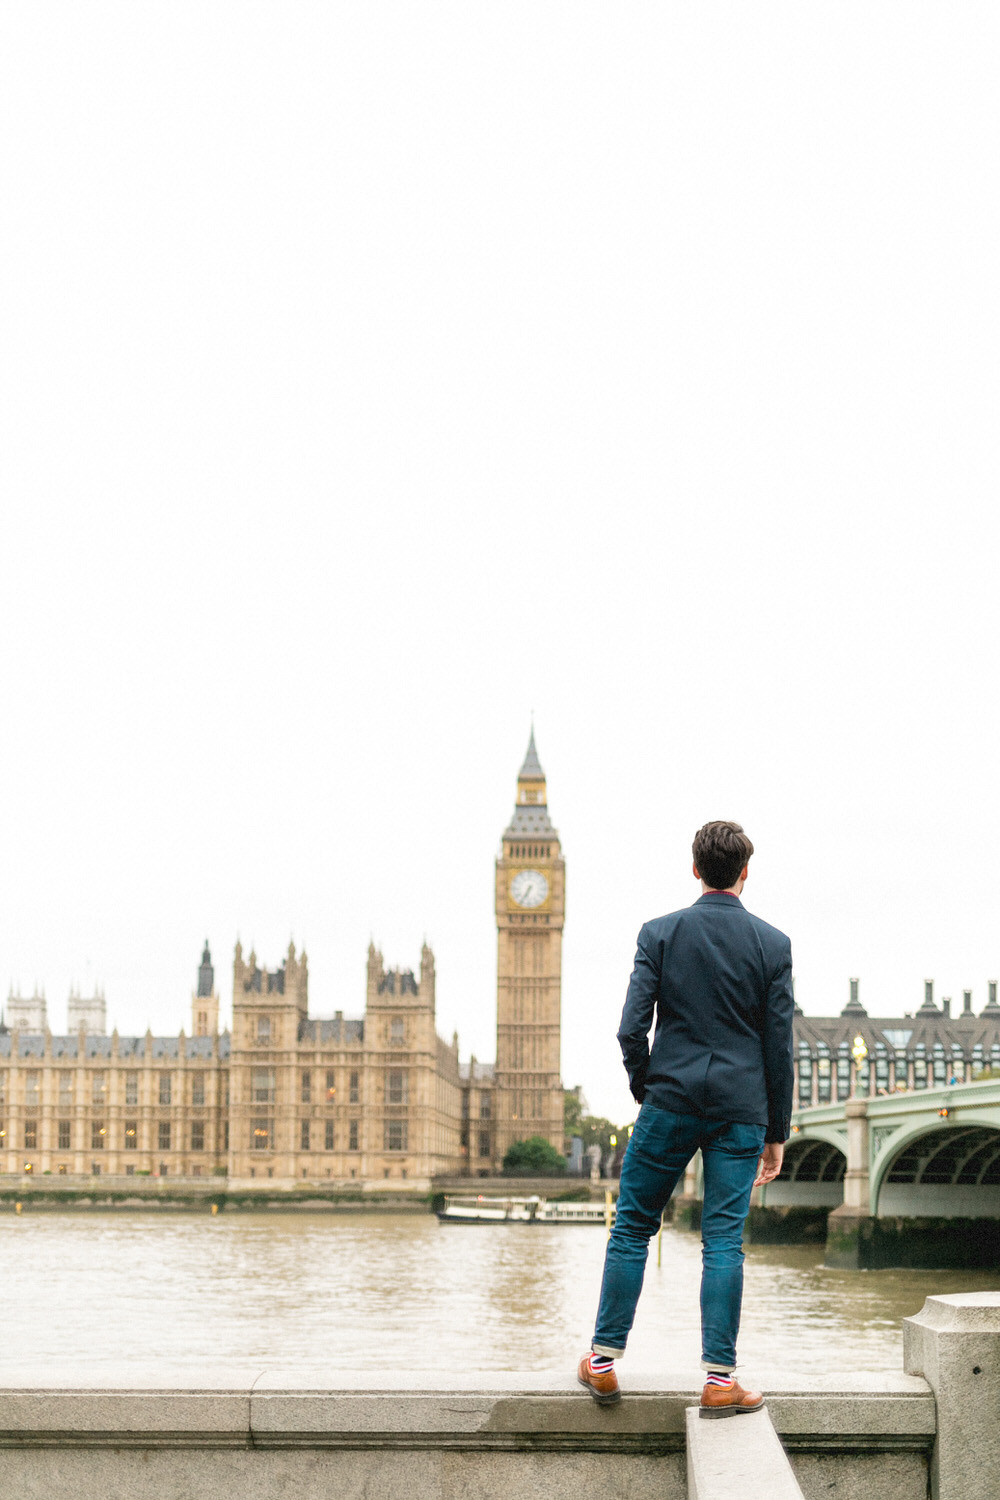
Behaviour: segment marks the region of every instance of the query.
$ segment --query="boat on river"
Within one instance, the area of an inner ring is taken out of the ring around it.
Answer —
[[[444,1206],[436,1211],[439,1222],[454,1224],[581,1224],[600,1225],[609,1229],[614,1220],[615,1206],[612,1202],[554,1201],[539,1196],[523,1197],[505,1197],[481,1195],[449,1195],[444,1197]]]

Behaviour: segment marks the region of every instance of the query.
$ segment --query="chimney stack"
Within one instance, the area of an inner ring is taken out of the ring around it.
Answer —
[[[963,1014],[972,1014],[972,991],[968,989],[963,990]]]
[[[933,1005],[933,998],[934,980],[925,980],[925,990],[924,1005]]]
[[[942,1013],[946,1018],[950,1018],[951,1010],[951,997],[943,997],[941,1003]]]

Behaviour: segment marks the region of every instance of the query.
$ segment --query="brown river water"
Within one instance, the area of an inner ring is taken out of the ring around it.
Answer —
[[[0,1377],[25,1366],[71,1374],[143,1366],[307,1365],[362,1372],[402,1370],[569,1372],[590,1341],[606,1238],[603,1227],[442,1226],[431,1215],[171,1215],[49,1212],[0,1217],[0,1252],[4,1282]],[[928,1293],[996,1287],[997,1273],[904,1271],[846,1272],[823,1269],[821,1247],[748,1247],[740,1355],[746,1367],[765,1380],[768,1369],[789,1373],[902,1371],[900,1319],[920,1308]],[[700,1246],[696,1235],[665,1229],[660,1266],[654,1239],[635,1327],[622,1371],[697,1373]]]

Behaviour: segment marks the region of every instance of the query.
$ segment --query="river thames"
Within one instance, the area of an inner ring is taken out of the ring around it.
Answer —
[[[442,1226],[431,1215],[224,1214],[220,1216],[48,1212],[0,1217],[0,1250],[4,1272],[2,1368],[25,1364],[70,1373],[76,1368],[252,1362],[357,1370],[428,1369],[570,1372],[590,1340],[606,1236],[602,1227]],[[927,1293],[995,1287],[995,1273],[906,1271],[848,1272],[823,1269],[821,1247],[748,1247],[740,1355],[760,1378],[772,1367],[784,1372],[901,1370],[900,1318],[919,1309]],[[667,1228],[658,1267],[655,1239],[624,1371],[697,1370],[700,1245],[697,1236]]]

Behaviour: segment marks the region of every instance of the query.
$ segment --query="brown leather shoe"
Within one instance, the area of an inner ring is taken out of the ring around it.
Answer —
[[[589,1356],[585,1355],[581,1360],[578,1369],[578,1382],[589,1390],[594,1399],[600,1404],[607,1405],[616,1403],[622,1398],[616,1374],[613,1367],[606,1372],[599,1374],[593,1373],[590,1368]]]
[[[759,1393],[745,1391],[735,1380],[731,1388],[724,1388],[708,1383],[704,1386],[701,1398],[699,1417],[713,1419],[726,1417],[744,1413],[758,1411],[765,1406],[765,1397]]]

